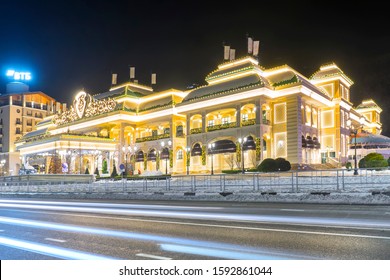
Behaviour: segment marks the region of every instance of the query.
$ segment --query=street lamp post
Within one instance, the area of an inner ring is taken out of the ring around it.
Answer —
[[[247,139],[245,136],[243,139],[241,138],[238,139],[239,145],[240,143],[241,153],[242,169],[242,174],[246,173],[245,172],[244,157],[244,153],[243,148],[244,144],[247,140]]]
[[[364,119],[363,117],[359,119],[360,125],[360,127],[354,127],[352,126],[352,122],[349,118],[349,120],[347,120],[347,126],[350,130],[350,131],[354,136],[354,171],[353,175],[358,175],[357,156],[357,137],[358,129],[360,128],[362,129],[363,127]]]
[[[213,160],[213,150],[215,146],[215,143],[211,143],[209,144],[208,145],[209,150],[210,148],[211,156],[211,175],[214,175]]]
[[[190,153],[191,149],[190,147],[186,147],[186,163],[187,171],[187,175],[189,175],[190,159]]]
[[[1,173],[1,175],[4,176],[4,172],[5,174],[4,169],[4,168],[6,161],[7,160],[3,159],[0,161]]]
[[[125,167],[124,174],[123,173],[122,171],[122,177],[123,179],[123,175],[128,175],[127,174],[127,160],[128,152],[126,152],[126,147],[124,146],[123,145],[122,150],[124,154],[125,160]]]

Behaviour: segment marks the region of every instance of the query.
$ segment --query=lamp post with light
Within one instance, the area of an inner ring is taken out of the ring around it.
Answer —
[[[0,162],[1,171],[1,175],[4,176],[4,172],[5,174],[4,169],[4,168],[6,161],[6,159],[2,159]]]
[[[187,171],[187,175],[189,175],[190,159],[190,153],[191,149],[190,147],[186,147],[186,163]]]
[[[247,140],[247,138],[245,137],[243,138],[239,138],[238,141],[240,145],[241,150],[241,154],[242,168],[242,174],[246,173],[245,172],[244,157],[244,152],[243,150],[244,144]]]
[[[211,175],[214,175],[213,162],[213,150],[215,146],[215,143],[209,143],[208,146],[209,150],[210,148],[211,158]]]
[[[347,126],[350,130],[350,133],[354,135],[354,171],[353,175],[358,175],[357,156],[357,135],[359,128],[362,129],[363,127],[364,119],[362,116],[359,120],[360,126],[358,127],[354,127],[352,124],[351,118],[347,120]]]

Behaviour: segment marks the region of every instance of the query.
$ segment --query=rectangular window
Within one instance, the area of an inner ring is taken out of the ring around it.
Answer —
[[[275,154],[276,158],[281,157],[286,158],[287,156],[287,134],[286,132],[282,132],[280,133],[275,133],[274,137],[275,149]]]
[[[21,133],[20,128],[16,128],[16,134],[20,134]]]
[[[152,136],[157,136],[158,135],[158,131],[156,130],[152,130]]]
[[[164,128],[164,134],[170,134],[170,128],[168,127],[166,128]]]
[[[322,139],[321,148],[325,150],[333,150],[335,148],[334,141],[334,135],[324,135],[326,136],[322,136]]]
[[[322,117],[321,115],[322,124],[322,128],[330,128],[334,127],[334,112],[333,110],[330,110],[326,111],[322,111]]]
[[[180,150],[178,150],[177,155],[177,160],[182,160],[183,158],[183,152],[180,148]]]
[[[344,87],[343,85],[340,85],[340,96],[343,98],[345,98]]]
[[[280,103],[274,105],[274,123],[277,124],[281,123],[285,123],[287,118],[286,116],[287,112],[286,107],[286,103]]]
[[[306,118],[306,124],[307,126],[311,126],[311,110],[310,106],[306,106],[305,108]]]
[[[367,120],[372,121],[372,113],[371,112],[369,113],[364,113],[363,115]]]
[[[313,127],[317,127],[318,119],[318,114],[317,109],[313,108],[312,111],[312,117],[313,121],[312,125]]]
[[[331,84],[322,86],[320,87],[329,95],[327,96],[333,97],[334,95],[334,88],[333,84]]]
[[[230,117],[223,117],[222,120],[222,124],[229,124],[230,122]]]

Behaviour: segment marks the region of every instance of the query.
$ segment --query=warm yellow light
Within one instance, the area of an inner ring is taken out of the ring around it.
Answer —
[[[231,62],[231,63],[222,64],[218,66],[218,69],[225,69],[231,67],[232,67],[249,62],[254,63],[252,64],[258,65],[259,62],[255,59],[251,57],[247,57],[245,58]]]

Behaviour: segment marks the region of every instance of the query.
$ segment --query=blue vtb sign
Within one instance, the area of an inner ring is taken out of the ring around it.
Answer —
[[[8,70],[7,69],[6,76],[10,77],[15,80],[19,81],[20,80],[26,81],[31,80],[31,73],[29,72],[18,72],[14,70]]]

